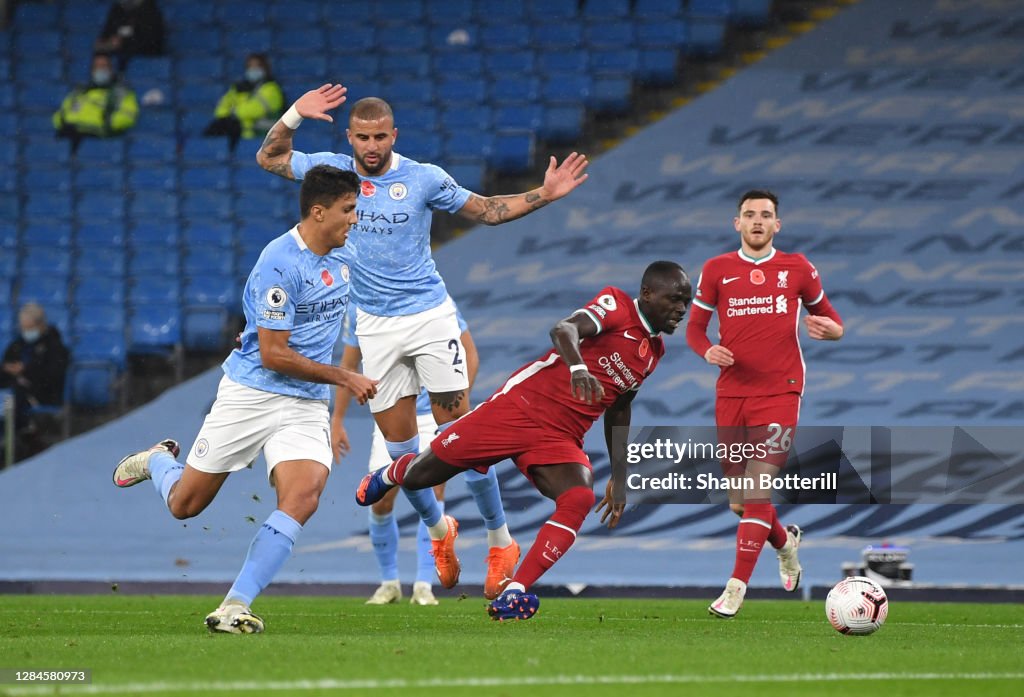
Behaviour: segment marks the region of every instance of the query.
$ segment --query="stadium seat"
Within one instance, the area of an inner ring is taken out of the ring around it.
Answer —
[[[701,16],[695,15],[691,12],[687,20],[688,34],[685,48],[688,54],[696,56],[714,56],[720,53],[724,45],[726,21],[723,17],[713,16]]]
[[[419,162],[432,162],[441,158],[442,150],[442,139],[439,134],[411,129],[407,129],[402,132],[399,142],[395,144],[397,148],[403,155]]]
[[[316,0],[288,0],[288,2],[271,4],[269,8],[268,19],[271,24],[286,25],[313,25],[322,23],[324,19],[324,5]]]
[[[213,191],[187,190],[180,200],[179,212],[183,216],[193,219],[201,219],[224,220],[234,216],[234,203],[232,193],[225,191]]]
[[[92,242],[84,243],[79,240],[76,244],[73,261],[73,282],[100,277],[125,278],[127,274],[127,252],[123,246],[114,246],[109,241],[107,246],[101,246],[97,243]]]
[[[18,55],[27,56],[60,55],[62,44],[62,37],[60,32],[54,29],[29,29],[21,28],[13,36],[13,50]]]
[[[74,329],[69,336],[70,346],[75,361],[108,361],[118,369],[123,368],[125,364],[126,347],[124,325],[119,329],[115,321],[98,324],[94,327],[87,327],[80,329]],[[123,308],[116,308],[120,318],[124,318]],[[96,314],[102,316],[109,314],[105,310]],[[77,317],[75,323],[80,321]]]
[[[103,360],[79,360],[76,353],[69,367],[67,377],[70,393],[70,402],[73,406],[87,408],[103,408],[113,405],[117,399],[119,368],[113,361]]]
[[[178,304],[141,304],[133,307],[128,322],[128,355],[149,355],[160,356],[169,361],[174,366],[177,379],[181,379],[182,359],[181,313]]]
[[[213,119],[213,113],[216,102],[211,102],[208,107],[179,110],[177,114],[177,130],[184,137],[200,137],[207,126]]]
[[[0,194],[0,218],[7,220],[17,220],[21,213],[21,203],[19,195],[15,193],[8,193],[6,194]]]
[[[591,72],[596,76],[609,75],[633,78],[639,74],[639,53],[638,49],[621,48],[617,49],[598,49],[591,52],[590,57]]]
[[[178,147],[178,142],[173,134],[163,136],[148,134],[137,137],[131,136],[128,146],[127,153],[128,158],[134,167],[145,167],[155,164],[172,164],[176,159]]]
[[[140,114],[137,124],[133,132],[137,134],[175,135],[177,127],[177,122],[175,113],[169,110],[147,109],[143,109]]]
[[[579,0],[527,0],[526,9],[527,17],[535,22],[543,20],[560,22],[577,19]]]
[[[534,165],[534,134],[528,131],[520,131],[516,132],[500,132],[496,134],[489,164],[499,173],[513,175],[524,174],[531,171]]]
[[[393,76],[404,81],[413,78],[428,78],[431,73],[431,62],[429,54],[418,52],[404,52],[400,53],[381,53],[379,68],[381,76],[387,80]],[[459,71],[452,71],[461,74]]]
[[[541,53],[553,50],[578,49],[583,46],[583,28],[579,23],[565,24],[547,21],[534,25],[532,30],[534,47]]]
[[[644,20],[657,19],[661,20],[668,19],[676,19],[683,16],[683,0],[635,0],[635,4],[633,10],[634,16]]]
[[[632,88],[632,81],[629,77],[609,76],[597,76],[593,81],[591,92],[586,104],[596,112],[603,114],[623,114],[629,111],[631,106]]]
[[[109,9],[109,5],[102,3],[62,3],[62,11],[58,22],[68,30],[76,30],[82,27],[95,27],[97,31],[101,27]],[[94,39],[95,30],[89,33],[90,39]]]
[[[240,62],[247,54],[255,52],[270,53],[274,44],[274,32],[267,27],[252,27],[243,32],[236,32],[228,31],[224,33],[223,46],[229,61],[229,66]]]
[[[440,117],[440,122],[444,124],[444,131],[457,136],[460,132],[471,131],[489,131],[493,123],[493,110],[491,106],[485,105],[466,105],[446,109]]]
[[[73,184],[76,190],[80,192],[92,190],[121,193],[124,189],[126,177],[124,168],[118,166],[104,167],[98,166],[89,168],[77,167],[73,174]]]
[[[133,308],[137,306],[156,305],[180,306],[182,298],[180,282],[176,274],[159,277],[153,277],[148,274],[142,277],[134,276],[128,288],[128,307]]]
[[[129,84],[135,84],[138,78],[146,78],[160,81],[166,84],[172,80],[174,73],[171,57],[163,56],[136,56],[129,62],[125,76]]]
[[[80,318],[76,316],[75,327],[90,326],[109,328],[124,327],[124,306],[126,298],[125,280],[121,277],[111,276],[82,277],[74,286],[72,292],[72,303],[79,310]]]
[[[80,194],[77,201],[75,210],[78,218],[92,222],[104,220],[122,220],[125,215],[125,197],[122,193],[96,190],[87,190]]]
[[[517,49],[513,50],[491,50],[484,54],[484,58],[486,71],[493,76],[501,76],[512,75],[521,76],[532,74],[535,70],[537,61],[535,52],[530,49]]]
[[[90,138],[82,140],[74,156],[74,162],[86,171],[90,171],[100,166],[119,166],[125,161],[127,146],[125,138],[114,138],[104,139]]]
[[[173,27],[177,31],[186,32],[198,25],[209,25],[218,20],[227,19],[230,26],[232,21],[237,25],[241,23],[239,15],[247,9],[250,3],[229,0],[223,3],[185,2],[165,2],[161,4],[165,22]],[[220,5],[224,5],[223,9],[231,8],[232,14],[221,13],[216,11]]]
[[[545,110],[544,121],[538,133],[539,137],[548,143],[562,145],[570,145],[577,142],[582,138],[585,119],[585,110],[582,103],[574,104],[548,105]]]
[[[531,44],[531,33],[528,26],[521,24],[506,25],[502,24],[489,24],[481,27],[480,38],[481,44],[491,50],[512,50],[529,48]]]
[[[476,0],[475,15],[478,21],[485,23],[490,23],[501,25],[523,24],[526,17],[526,0]]]
[[[242,192],[250,190],[257,190],[264,191],[268,190],[277,191],[294,187],[294,183],[277,176],[273,175],[259,167],[253,158],[236,159],[231,171],[232,187],[236,192]],[[236,214],[240,212],[236,206]]]
[[[540,128],[543,121],[544,107],[539,104],[523,104],[502,105],[495,110],[494,127],[499,130],[529,130],[534,131]]]
[[[187,137],[181,152],[180,160],[183,164],[208,163],[227,163],[231,158],[230,148],[227,139],[219,138]]]
[[[223,26],[235,28],[241,31],[245,31],[249,29],[267,26],[269,19],[268,7],[266,3],[258,2],[251,2],[247,0],[224,0],[223,2],[211,3],[213,11],[212,15],[214,20]]]
[[[415,52],[425,54],[430,46],[429,28],[420,23],[413,23],[402,21],[385,21],[377,27],[378,36],[381,40],[378,50],[384,53]],[[387,77],[386,72],[382,76]]]
[[[641,21],[636,24],[636,42],[638,47],[642,49],[663,48],[681,49],[686,46],[688,38],[688,32],[685,19],[671,19],[669,20],[659,20]]]
[[[329,68],[330,74],[343,84],[347,85],[350,78],[358,77],[364,80],[375,80],[379,73],[379,57],[372,53],[361,53],[339,52],[329,56]]]
[[[445,169],[459,185],[471,191],[479,192],[483,190],[485,181],[486,167],[486,163],[482,158],[477,160],[465,160],[448,164]]]
[[[13,83],[4,81],[0,83],[0,107],[6,111],[10,112],[14,108],[16,99],[15,96],[15,91]],[[59,104],[54,102],[53,108],[55,111]]]
[[[669,86],[677,83],[679,51],[675,49],[641,49],[639,55],[639,64],[637,74],[637,78],[641,83],[654,86]]]
[[[197,191],[210,192],[219,192],[231,190],[231,168],[226,165],[208,165],[186,165],[180,169],[181,190],[185,192]]]
[[[731,15],[731,21],[738,26],[749,27],[758,27],[763,26],[768,23],[771,13],[772,0],[733,0],[733,11]]]
[[[170,43],[177,56],[204,55],[219,55],[224,45],[224,33],[219,26],[191,26],[188,30],[175,31]]]
[[[455,74],[466,77],[480,77],[484,71],[484,53],[474,50],[454,50],[444,53],[435,53],[432,57],[432,70],[434,75],[449,74]]]
[[[107,220],[84,223],[80,219],[74,238],[75,245],[79,250],[88,247],[104,250],[113,249],[119,249],[126,243],[126,234],[123,222]]]
[[[539,55],[538,66],[540,74],[547,76],[553,73],[581,74],[586,73],[589,67],[590,56],[588,51],[581,49],[568,49],[566,50],[550,51]]]
[[[169,192],[177,190],[178,173],[175,167],[167,165],[150,167],[134,167],[127,176],[129,190],[137,193],[143,191],[158,191]]]
[[[488,90],[487,83],[482,79],[462,79],[453,77],[440,82],[437,88],[437,95],[441,102],[447,106],[454,104],[478,104],[485,103]]]
[[[66,248],[71,246],[72,238],[72,227],[70,222],[30,223],[21,231],[21,243],[24,248],[36,247],[59,248]]]
[[[590,19],[621,19],[629,17],[631,11],[630,0],[584,0],[582,10],[583,17]]]
[[[431,105],[435,100],[433,82],[421,79],[409,78],[396,78],[388,81],[381,85],[381,96],[394,106],[396,111],[400,111],[402,105]]]
[[[312,85],[323,78],[328,72],[328,64],[327,57],[323,55],[285,54],[274,60],[274,74],[280,81],[292,83],[305,83]]]
[[[179,81],[185,78],[197,80],[202,79],[213,82],[222,82],[227,73],[223,56],[215,54],[206,54],[204,55],[182,55],[177,58],[175,73]],[[231,66],[233,72],[237,71],[237,66]]]
[[[42,54],[29,61],[19,61],[14,64],[14,79],[20,83],[29,83],[40,81],[59,83],[64,81],[64,60],[58,55],[47,56]]]
[[[20,174],[11,166],[6,168],[0,168],[0,194],[15,194],[19,191],[21,182]],[[11,130],[17,127],[13,126],[12,125]]]
[[[219,307],[230,312],[241,312],[241,306],[239,292],[233,275],[219,275],[206,272],[187,276],[184,287],[184,292],[186,315],[190,306],[208,307],[213,306]]]
[[[734,5],[737,0],[688,0],[688,11],[690,15],[728,18],[732,15]]]
[[[409,22],[422,22],[426,17],[427,12],[425,5],[425,0],[387,0],[382,9],[393,17],[400,18],[404,21]]]
[[[471,20],[449,20],[446,13],[436,13],[445,17],[444,21],[429,25],[427,41],[429,50],[442,57],[450,52],[457,52],[469,50],[487,50],[480,42],[480,27]]]
[[[16,268],[17,255],[20,242],[20,237],[17,225],[4,225],[0,227],[0,249],[4,252],[0,256],[4,261],[10,263],[9,267],[5,265],[3,268]],[[0,277],[13,275],[12,274],[0,272]],[[17,218],[16,212],[8,218]],[[3,195],[0,195],[0,201],[3,201]]]
[[[30,161],[43,162],[47,163],[51,166],[68,164],[71,160],[70,147],[67,142],[55,139],[52,133],[46,135],[23,137],[19,139],[22,157],[22,162]],[[31,117],[36,119],[38,115]]]
[[[28,196],[24,208],[24,213],[27,219],[70,220],[73,214],[73,198],[70,193],[64,192],[31,191]]]
[[[592,87],[592,78],[588,75],[553,74],[548,76],[542,85],[542,97],[545,102],[552,103],[585,103],[589,98]]]
[[[128,212],[130,217],[135,220],[162,219],[172,219],[178,216],[178,199],[165,193],[149,190],[137,190],[133,194],[129,203]]]
[[[222,250],[216,254],[225,257],[224,250],[231,250],[235,245],[235,227],[233,223],[227,220],[219,220],[211,216],[200,216],[196,222],[183,226],[181,240],[183,247],[187,252],[194,248],[217,248]]]
[[[70,170],[66,168],[34,168],[26,171],[22,178],[22,190],[31,195],[37,192],[43,193],[48,192],[69,192],[72,188],[72,179]]]
[[[462,22],[469,22],[475,20],[475,5],[474,0],[445,0],[443,12],[431,11],[427,17],[427,21],[433,23]]]
[[[455,161],[484,159],[489,161],[493,148],[493,141],[494,137],[490,132],[472,131],[461,133],[451,133],[447,136],[444,146],[444,160],[448,162]]]
[[[42,255],[36,255],[32,266],[28,266],[28,261],[33,255],[27,254],[21,270],[22,274],[17,285],[17,305],[22,305],[28,302],[36,302],[46,307],[67,307],[69,283],[67,274],[70,266],[68,255],[65,251],[60,262],[62,274],[54,266],[41,268],[37,266]]]
[[[604,21],[589,23],[585,29],[585,41],[587,46],[592,49],[619,49],[633,47],[636,41],[633,23],[620,21]]]
[[[223,351],[229,344],[231,338],[229,334],[230,329],[229,314],[224,307],[213,305],[188,304],[183,311],[182,342],[185,350],[199,352],[216,352]]]
[[[15,5],[14,10],[14,25],[20,28],[29,27],[56,27],[60,20],[60,7],[56,4],[46,4],[35,2],[30,3],[22,2]]]
[[[127,236],[127,244],[138,254],[147,254],[155,250],[175,250],[180,242],[180,232],[177,223],[161,218],[144,219],[136,218],[133,222],[133,226]]]
[[[420,131],[434,132],[440,130],[442,123],[436,107],[432,105],[404,105],[395,115],[395,124],[400,130],[400,136],[404,128],[410,128]],[[442,125],[448,129],[450,125],[446,120]]]
[[[237,216],[244,217],[262,216],[273,219],[297,216],[297,197],[295,189],[264,190],[253,189],[239,192],[235,205]]]
[[[273,39],[274,53],[281,56],[290,55],[306,56],[314,65],[324,56],[315,54],[328,51],[327,38],[321,26],[307,26],[303,24],[297,25],[281,26],[274,35]]]

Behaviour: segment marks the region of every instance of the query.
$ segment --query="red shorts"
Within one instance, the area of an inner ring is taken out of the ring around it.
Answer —
[[[491,401],[485,402],[455,423],[431,442],[430,446],[433,453],[444,462],[455,467],[484,471],[489,467],[507,458],[512,459],[520,471],[532,481],[527,471],[529,467],[573,463],[579,463],[591,469],[591,463],[582,449],[582,443],[572,437],[540,426],[526,415],[511,399],[502,395]]]
[[[800,395],[793,393],[753,397],[717,397],[716,402],[716,421],[719,442],[728,445],[731,453],[745,446],[743,462],[736,462],[734,458],[722,464],[727,473],[745,465],[746,459],[754,459],[781,467],[786,463],[799,418]]]

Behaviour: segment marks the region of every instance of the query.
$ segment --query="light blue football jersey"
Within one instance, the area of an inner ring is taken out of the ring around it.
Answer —
[[[359,347],[358,339],[356,333],[356,307],[353,302],[349,307],[345,320],[342,335],[342,340],[345,345]],[[422,388],[417,398],[416,411],[417,415],[427,415],[432,414],[432,409],[426,388]],[[468,325],[456,305],[456,315],[460,332],[465,332],[468,327]]]
[[[241,348],[234,350],[222,364],[228,377],[238,383],[258,390],[310,399],[329,400],[330,386],[308,382],[263,367],[259,351],[257,327],[291,331],[287,345],[304,357],[320,363],[331,364],[333,348],[343,324],[349,301],[352,255],[347,246],[335,249],[322,257],[310,251],[300,236],[297,227],[269,243],[261,254],[247,280],[243,293],[243,310],[247,324],[241,336]]]
[[[433,209],[455,213],[464,206],[472,193],[461,187],[440,167],[411,160],[393,152],[391,169],[378,177],[361,177],[362,187],[357,203],[358,223],[351,228],[348,245],[354,254],[353,277],[353,300],[368,313],[380,316],[401,316],[414,314],[439,306],[448,294],[431,254],[430,233]],[[301,180],[309,169],[320,164],[327,164],[343,170],[355,171],[354,159],[350,155],[321,152],[313,154],[293,152],[291,166],[295,177]]]

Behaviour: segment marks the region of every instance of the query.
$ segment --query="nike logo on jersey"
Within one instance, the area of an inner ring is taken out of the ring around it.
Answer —
[[[722,279],[722,285],[726,285],[734,281],[739,279],[739,277],[727,277]]]
[[[624,337],[633,340],[637,340],[637,338],[631,335],[628,331],[624,331],[623,334]]]

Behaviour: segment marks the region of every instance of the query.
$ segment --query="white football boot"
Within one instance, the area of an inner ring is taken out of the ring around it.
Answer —
[[[388,580],[382,582],[365,604],[370,605],[383,605],[396,603],[403,597],[399,580]]]
[[[236,601],[229,601],[219,607],[208,615],[205,619],[205,623],[210,632],[216,632],[242,634],[249,634],[260,633],[264,631],[264,621],[258,616],[252,613],[248,606]]]
[[[423,581],[416,581],[413,587],[413,591],[410,603],[414,605],[427,606],[433,606],[439,604],[432,591],[431,584]]]
[[[739,611],[742,605],[747,587],[745,583],[735,578],[730,578],[723,593],[708,608],[709,613],[718,617],[727,619],[735,616]]]
[[[801,578],[802,568],[798,559],[798,550],[802,536],[802,530],[795,524],[786,525],[787,535],[787,541],[785,545],[776,551],[779,562],[779,573],[783,588],[788,592],[794,592],[798,589]]]

